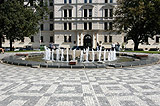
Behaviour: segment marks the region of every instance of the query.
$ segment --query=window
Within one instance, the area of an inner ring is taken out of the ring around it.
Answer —
[[[43,5],[43,0],[40,0],[40,7],[44,6]]]
[[[67,30],[67,23],[64,23],[64,30]]]
[[[109,41],[111,44],[112,40],[112,36],[109,36]]]
[[[43,15],[41,15],[41,19],[43,20]]]
[[[104,24],[104,30],[108,30],[108,23],[106,21]]]
[[[113,18],[113,9],[110,9],[110,18]]]
[[[156,43],[159,43],[159,39],[160,37],[156,36]]]
[[[113,3],[113,0],[110,0],[110,3]]]
[[[69,16],[71,19],[72,15],[72,9],[69,9]]]
[[[64,36],[64,42],[67,42],[67,36]]]
[[[84,9],[84,17],[87,17],[87,9]]]
[[[30,6],[33,6],[33,0],[30,0]]]
[[[69,36],[69,42],[71,42],[71,36]]]
[[[111,21],[109,24],[109,30],[113,30],[113,25]]]
[[[2,42],[5,42],[5,38],[3,36],[2,38]]]
[[[127,27],[125,25],[124,28],[125,32],[127,29]]]
[[[105,18],[108,18],[108,9],[105,9]]]
[[[92,0],[89,0],[89,3],[92,3]]]
[[[69,23],[69,30],[72,30],[72,25],[73,24]]]
[[[53,12],[50,12],[50,19],[53,19]]]
[[[64,16],[66,19],[67,15],[67,10],[65,8],[64,12]]]
[[[24,42],[24,38],[23,39],[22,37],[21,42]]]
[[[67,0],[64,0],[65,5],[67,2]]]
[[[34,42],[34,36],[31,36],[31,42]]]
[[[87,3],[87,0],[84,0],[84,3]]]
[[[72,0],[69,0],[69,3],[72,3]]]
[[[89,17],[92,17],[92,9],[89,9]]]
[[[50,24],[50,31],[54,30],[53,29],[53,24]]]
[[[125,35],[124,40],[124,42],[127,42],[127,37]]]
[[[84,30],[87,30],[87,23],[85,21],[84,26]]]
[[[53,42],[53,36],[50,36],[50,42]]]
[[[107,42],[107,36],[104,37],[104,42]]]
[[[148,44],[148,37],[145,38],[145,43]]]
[[[50,6],[53,6],[53,2],[54,1],[50,0]]]
[[[42,35],[41,38],[41,42],[44,42],[43,37]]]
[[[43,24],[41,24],[41,30],[45,29],[43,28]]]
[[[105,3],[108,3],[108,0],[105,0]]]
[[[92,22],[89,22],[89,30],[92,30]]]

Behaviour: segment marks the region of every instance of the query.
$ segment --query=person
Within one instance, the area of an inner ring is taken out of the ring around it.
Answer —
[[[113,42],[111,45],[111,50],[114,50],[115,48],[115,44]]]
[[[14,45],[12,48],[13,52],[15,48],[14,49]]]
[[[117,51],[120,51],[120,45],[118,41],[116,45],[117,47]]]
[[[4,50],[5,49],[1,48],[0,49],[4,55]]]

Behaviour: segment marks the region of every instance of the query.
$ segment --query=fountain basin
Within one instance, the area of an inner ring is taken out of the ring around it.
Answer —
[[[16,65],[22,66],[26,66],[35,67],[35,65],[38,69],[38,67],[47,68],[116,68],[129,67],[145,65],[151,64],[155,63],[159,61],[159,59],[156,59],[158,58],[148,56],[148,58],[144,59],[138,59],[132,55],[118,53],[116,54],[121,56],[115,61],[113,61],[111,62],[107,61],[103,63],[99,63],[95,61],[96,62],[90,62],[92,61],[85,63],[87,62],[81,62],[83,63],[78,62],[77,64],[73,65],[72,65],[67,62],[57,62],[53,61],[52,63],[52,61],[47,63],[42,59],[43,55],[43,53],[32,53],[28,54],[27,52],[28,56],[26,57],[21,55],[21,56],[14,55],[3,58],[2,61],[5,63]],[[119,58],[124,57],[126,58],[128,56],[129,58],[133,58],[133,61],[125,61],[127,62],[121,61],[120,63]],[[34,60],[34,58],[38,58],[36,57],[41,57],[41,60]],[[33,58],[33,60],[28,60],[31,58]],[[22,60],[22,58],[25,58],[25,60]]]

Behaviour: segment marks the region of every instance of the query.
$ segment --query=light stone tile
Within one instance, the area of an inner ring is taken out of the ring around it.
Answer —
[[[71,101],[59,101],[57,106],[73,106],[73,102]]]
[[[43,96],[43,94],[41,93],[24,93],[18,92],[20,93],[15,93],[12,95],[17,96],[28,96],[32,97],[33,96]]]
[[[83,94],[84,93],[92,93],[92,92],[89,85],[82,85]]]
[[[45,106],[45,105],[48,101],[50,98],[51,97],[42,97],[37,103],[35,106]]]
[[[7,87],[8,86],[9,86],[13,83],[5,83],[7,82],[3,83],[0,87],[0,91],[1,90]]]
[[[35,90],[40,91],[38,90],[42,89],[42,86],[32,86],[32,87],[28,89],[30,90]]]
[[[63,91],[74,91],[75,89],[75,87],[63,87]]]
[[[160,105],[160,95],[148,95],[150,96],[145,96],[150,99],[158,105]]]
[[[17,92],[26,87],[27,86],[29,85],[27,84],[21,84],[23,85],[19,85],[19,86],[12,90],[10,91],[13,92]]]
[[[2,101],[10,96],[8,95],[0,95],[0,101]]]
[[[19,100],[15,100],[13,101],[9,104],[6,106],[21,106],[26,102],[28,101]]]
[[[48,93],[54,93],[58,86],[59,85],[51,85],[47,91],[45,92]]]
[[[84,102],[86,106],[96,106],[94,102],[95,102],[93,98],[94,97],[87,96],[85,97],[84,98]]]

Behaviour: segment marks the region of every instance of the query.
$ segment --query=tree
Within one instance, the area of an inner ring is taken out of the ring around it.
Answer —
[[[42,7],[38,6],[40,5],[35,5],[33,9],[33,7],[31,8],[27,6],[24,6],[21,1],[17,0],[7,0],[7,1],[1,4],[0,5],[0,28],[1,26],[0,33],[0,37],[2,37],[2,35],[5,35],[8,40],[10,40],[10,50],[12,50],[12,43],[15,39],[17,40],[21,40],[25,38],[23,37],[28,37],[32,35],[33,35],[39,31],[39,27],[38,26],[42,18],[48,10],[47,10],[46,6]]]
[[[116,8],[115,15],[116,16],[115,21],[115,27],[117,27],[118,28],[120,32],[125,32],[126,34],[127,40],[133,40],[134,44],[134,50],[138,50],[138,47],[140,43],[143,43],[147,41],[145,40],[149,38],[153,39],[154,36],[160,32],[160,11],[159,13],[160,7],[160,0],[119,0],[117,1],[118,5]]]

